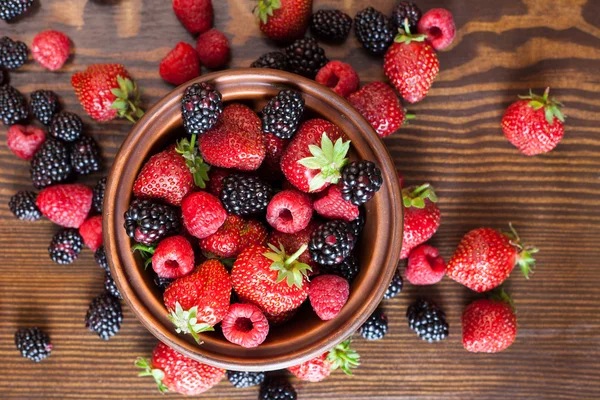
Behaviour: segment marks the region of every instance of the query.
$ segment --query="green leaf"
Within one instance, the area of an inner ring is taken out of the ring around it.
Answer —
[[[310,181],[309,186],[309,192],[315,191],[316,190],[320,188],[327,183],[327,180],[323,174],[324,173],[319,173]]]
[[[554,114],[551,108],[545,108],[544,112],[545,114],[546,122],[547,120],[548,124],[552,125],[554,121]]]
[[[298,161],[299,164],[306,167],[310,169],[320,169],[322,165],[322,163],[315,157],[308,157]]]
[[[321,147],[322,151],[328,158],[329,159],[333,159],[334,151],[334,146],[332,142],[325,132],[323,132],[321,140]],[[336,144],[342,140],[340,139],[336,140]],[[315,147],[317,146],[313,146],[311,147]]]
[[[124,110],[126,109],[128,104],[127,101],[121,100],[116,100],[111,104],[111,108],[114,109],[120,110]]]
[[[114,88],[112,89],[111,90],[112,94],[114,94],[117,98],[121,99],[125,99],[126,97],[124,93],[120,89]]]
[[[424,199],[420,198],[416,198],[412,200],[411,205],[411,206],[419,209],[423,209],[425,207],[425,203]]]

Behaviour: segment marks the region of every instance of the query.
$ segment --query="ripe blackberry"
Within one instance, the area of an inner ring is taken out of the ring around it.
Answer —
[[[119,300],[107,292],[103,292],[90,303],[85,319],[86,328],[93,332],[97,333],[100,338],[104,340],[108,340],[118,332],[123,318],[122,309]]]
[[[108,263],[104,246],[101,246],[96,250],[94,254],[94,258],[97,264],[101,267],[107,272],[108,272],[109,274],[110,270]]]
[[[58,183],[65,181],[69,178],[72,170],[71,166],[69,150],[63,142],[56,140],[48,139],[35,154],[32,160],[30,169],[33,185],[39,189]]]
[[[20,41],[14,41],[6,36],[0,39],[0,65],[9,70],[20,68],[27,61],[28,51],[29,51],[26,44]]]
[[[102,177],[97,183],[93,189],[93,195],[92,206],[98,213],[102,213],[103,208],[104,194],[106,186],[107,177]]]
[[[59,111],[60,105],[58,97],[54,92],[47,90],[38,90],[30,94],[30,104],[34,117],[45,125],[50,125],[55,114]]]
[[[383,299],[390,299],[396,297],[402,291],[403,285],[403,280],[401,274],[400,268],[397,268],[392,280],[389,285],[387,290],[384,295]]]
[[[122,299],[122,296],[111,275],[110,271],[106,271],[108,272],[105,274],[104,285],[105,289],[113,296],[118,299]]]
[[[406,315],[411,329],[420,336],[422,340],[427,340],[430,344],[434,341],[439,341],[445,339],[449,333],[449,326],[445,319],[445,314],[433,303],[423,299],[418,299],[417,302],[408,307]]]
[[[36,204],[36,200],[37,196],[36,193],[29,191],[19,191],[10,198],[9,207],[12,213],[19,219],[25,221],[35,221],[41,218],[42,215]]]
[[[385,53],[388,48],[392,43],[397,32],[391,20],[382,13],[372,7],[368,7],[357,14],[355,18],[355,30],[357,38],[364,48],[374,55],[381,55]]]
[[[361,208],[359,208],[359,217],[350,222],[349,223],[351,230],[356,238],[358,238],[362,232],[363,229],[366,222],[366,215],[364,210],[361,206]]]
[[[0,0],[0,19],[7,21],[9,21],[17,17],[26,12],[33,3],[33,0]]]
[[[99,147],[95,140],[91,136],[83,135],[78,139],[72,143],[70,157],[73,170],[80,175],[85,175],[101,170],[101,159]]]
[[[243,216],[253,215],[265,212],[269,202],[273,196],[274,192],[270,185],[265,183],[256,177],[241,175],[232,175],[223,179],[220,195],[220,199],[224,207],[228,213]]]
[[[168,286],[172,283],[174,279],[164,278],[157,275],[154,278],[154,282],[157,287],[163,292],[165,291]]]
[[[15,334],[14,338],[17,349],[20,351],[22,356],[35,362],[39,362],[46,358],[50,355],[53,346],[52,345],[49,336],[36,326],[31,328],[23,328],[18,330]]]
[[[59,264],[69,264],[75,261],[78,257],[83,247],[83,239],[77,229],[69,228],[59,231],[54,235],[48,248],[48,250],[51,260]]]
[[[249,66],[252,68],[268,68],[286,71],[288,70],[288,58],[283,52],[274,51],[262,55]]]
[[[262,111],[262,128],[264,133],[271,133],[282,139],[290,139],[297,131],[304,109],[305,102],[300,92],[292,90],[282,90],[265,105]]]
[[[50,134],[55,137],[63,140],[67,142],[72,142],[79,138],[83,131],[83,123],[80,117],[72,112],[62,111],[54,116],[51,123],[49,131]]]
[[[381,308],[377,308],[375,311],[360,328],[360,333],[363,338],[369,340],[379,340],[383,338],[387,332],[388,326],[388,319],[387,317]]]
[[[317,73],[323,66],[329,62],[325,55],[324,49],[320,47],[315,39],[311,38],[305,38],[297,40],[286,48],[285,51],[288,58],[289,66],[291,72],[313,79],[314,79]]]
[[[297,400],[297,394],[295,390],[291,384],[286,378],[282,377],[267,377],[263,382],[260,387],[258,399],[261,400]]]
[[[265,377],[265,372],[245,372],[231,371],[227,371],[227,377],[230,382],[234,387],[239,388],[244,388],[259,385],[264,381]]]
[[[349,35],[353,22],[351,17],[339,10],[336,9],[332,10],[319,10],[311,16],[310,27],[314,35],[320,39],[338,42],[344,41]]]
[[[356,239],[348,223],[341,220],[331,220],[320,225],[311,235],[311,239],[309,243],[309,249],[311,257],[314,261],[320,264],[327,265],[340,264],[348,257],[354,246]]]
[[[181,222],[178,210],[176,208],[149,200],[144,200],[136,199],[131,204],[128,210],[124,215],[125,221],[124,225],[128,235],[139,243],[150,245],[158,241],[167,236],[179,233],[181,229]]]
[[[355,161],[351,162],[342,169],[341,174],[341,194],[343,199],[349,201],[353,204],[359,206],[371,200],[381,187],[383,182],[381,171],[372,161]]]
[[[223,105],[221,93],[210,84],[204,82],[197,83],[187,87],[181,101],[181,110],[184,128],[189,135],[202,134],[213,127],[216,123],[223,110]]]
[[[6,126],[12,125],[20,121],[27,119],[28,115],[28,109],[25,97],[16,89],[9,85],[2,85],[0,88],[0,119]]]
[[[417,32],[417,27],[418,23],[421,18],[422,14],[421,10],[419,9],[417,5],[411,2],[402,1],[394,7],[392,14],[392,21],[396,28],[404,29],[404,22],[407,18],[410,31],[414,33]]]
[[[355,278],[359,271],[359,267],[358,260],[355,255],[351,253],[349,256],[344,259],[342,263],[325,266],[322,268],[323,272],[340,276],[347,280],[348,282],[352,282],[354,278]]]

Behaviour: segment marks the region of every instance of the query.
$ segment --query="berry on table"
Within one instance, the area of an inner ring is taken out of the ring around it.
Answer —
[[[282,90],[265,105],[262,111],[262,129],[264,133],[270,133],[281,139],[290,139],[296,132],[300,123],[304,110],[305,102],[300,92],[293,90]]]
[[[119,300],[109,293],[105,291],[95,298],[90,304],[85,317],[85,326],[91,331],[96,333],[102,340],[108,340],[119,331],[123,318],[122,309]]]
[[[309,297],[310,303],[317,316],[322,320],[330,320],[336,317],[348,300],[350,290],[348,281],[341,277],[336,275],[326,275],[315,276],[311,281],[309,287]]]
[[[107,177],[102,177],[93,188],[93,196],[92,205],[94,210],[99,213],[102,213],[103,208],[104,194],[106,187]]]
[[[282,377],[274,377],[268,376],[260,386],[258,400],[297,400],[297,394],[295,390],[291,384],[286,378]]]
[[[385,53],[389,46],[393,43],[396,30],[391,20],[382,13],[372,7],[368,7],[360,12],[355,16],[355,29],[356,35],[361,45],[373,55],[381,55]]]
[[[351,17],[342,11],[335,9],[330,9],[328,10],[319,10],[311,16],[310,27],[313,34],[319,39],[334,42],[341,42],[347,39],[348,36],[352,27],[353,22]]]
[[[59,70],[65,63],[69,57],[71,45],[69,37],[60,31],[52,30],[48,30],[39,33],[34,37],[31,48],[33,58],[43,67],[51,71]]]
[[[22,328],[17,331],[14,336],[15,344],[22,356],[36,362],[40,362],[49,356],[53,347],[51,342],[49,336],[38,327],[33,327],[31,328]]]
[[[255,215],[265,212],[274,192],[270,185],[263,182],[258,178],[250,176],[238,175],[232,175],[223,179],[223,186],[220,195],[220,199],[227,213],[243,216]]]
[[[364,160],[360,161],[354,161],[344,166],[341,172],[340,188],[341,194],[343,199],[349,201],[354,205],[359,206],[371,200],[381,187],[383,183],[382,175],[380,170],[373,162]]]
[[[418,24],[418,32],[427,35],[427,40],[436,51],[443,50],[450,46],[455,36],[456,29],[454,20],[451,12],[442,8],[435,8],[429,10],[423,15]]]
[[[222,328],[223,334],[228,341],[246,348],[251,348],[256,347],[263,343],[267,336],[269,331],[269,324],[266,318],[260,309],[256,306],[250,303],[242,304],[237,303],[230,306],[228,311],[222,321]]]
[[[0,65],[9,70],[17,69],[24,65],[27,60],[28,52],[29,51],[26,44],[20,41],[14,41],[6,36],[0,39]]]
[[[43,215],[56,224],[68,228],[78,228],[83,224],[87,217],[91,208],[92,196],[92,190],[87,186],[80,184],[63,184],[52,186],[44,189],[40,192],[37,198],[36,203]]]
[[[312,10],[312,0],[260,0],[254,9],[254,13],[258,21],[260,30],[268,37],[273,40],[283,42],[289,42],[303,37],[308,27],[310,17]]]
[[[388,329],[388,319],[386,315],[381,308],[377,308],[373,313],[360,328],[360,333],[363,338],[369,340],[379,340],[383,338],[386,334]]]
[[[86,246],[95,252],[99,247],[103,245],[102,226],[102,216],[92,216],[86,220],[79,228],[79,232]]]
[[[358,367],[360,364],[360,355],[354,350],[350,348],[351,339],[347,339],[329,351],[322,354],[301,364],[287,368],[290,372],[300,379],[311,382],[320,382],[329,376],[331,372],[339,368],[343,370],[348,375],[352,375],[351,369]]]
[[[72,142],[79,138],[83,132],[83,123],[80,117],[72,112],[62,111],[54,116],[49,129],[49,133],[56,138],[63,140],[67,142]]]
[[[430,239],[435,233],[440,225],[441,216],[440,211],[437,205],[438,198],[430,184],[426,184],[416,187],[409,187],[402,190],[404,211],[404,226],[402,248],[400,258],[403,259],[407,258],[412,249]]]
[[[395,297],[400,294],[403,288],[403,280],[401,274],[400,268],[397,268],[389,285],[383,297],[385,299],[390,299]]]
[[[229,370],[226,374],[229,381],[234,387],[239,388],[243,388],[260,385],[264,381],[265,377],[265,372],[249,372],[233,371]]]
[[[249,66],[252,68],[267,68],[280,70],[284,71],[288,71],[288,60],[287,56],[283,53],[278,51],[269,52],[262,55],[257,59]]]
[[[217,69],[225,66],[229,60],[230,56],[230,47],[228,38],[220,31],[213,28],[201,34],[198,38],[196,44],[196,52],[201,64],[211,69]]]
[[[419,299],[409,306],[407,310],[406,316],[408,320],[409,326],[422,340],[426,340],[430,343],[440,341],[446,338],[449,333],[449,326],[445,319],[445,314],[433,303],[423,299]]]
[[[0,86],[0,121],[2,121],[4,125],[12,125],[28,118],[28,114],[29,112],[25,97],[16,89],[8,84]]]
[[[184,128],[188,134],[193,135],[203,134],[214,126],[223,111],[223,105],[221,93],[214,88],[210,83],[200,82],[187,87],[181,100],[181,110]]]
[[[25,13],[33,4],[34,0],[2,0],[0,3],[0,19],[7,21],[10,21],[15,18]]]
[[[358,260],[355,255],[352,253],[347,257],[340,263],[326,266],[322,265],[321,267],[323,273],[327,273],[337,275],[342,277],[351,283],[358,274],[360,269],[359,265]]]
[[[172,236],[162,240],[156,248],[152,258],[152,267],[158,276],[162,278],[175,279],[182,277],[190,273],[194,268],[194,251],[189,241],[184,236]]]
[[[351,94],[358,90],[359,84],[359,77],[355,70],[349,64],[338,61],[331,61],[320,69],[315,78],[318,83],[330,88],[339,95],[346,98]]]
[[[59,231],[54,235],[48,248],[48,250],[50,257],[55,263],[62,264],[69,264],[75,261],[78,257],[83,247],[83,239],[76,229],[70,228]]]
[[[408,262],[406,270],[406,279],[414,285],[431,285],[440,282],[445,274],[446,264],[436,248],[426,245],[420,245],[411,251],[408,258]]]
[[[53,91],[45,90],[38,90],[31,93],[30,98],[30,104],[32,112],[35,118],[45,125],[49,126],[52,122],[53,117],[58,113],[60,107],[59,98]]]
[[[318,214],[329,219],[342,219],[348,222],[355,220],[359,215],[359,209],[357,206],[342,198],[342,193],[338,185],[332,185],[327,189],[327,193],[314,202],[313,207]]]
[[[178,234],[181,229],[181,221],[178,210],[173,207],[148,200],[142,200],[136,199],[131,204],[129,208],[124,215],[125,222],[124,225],[128,235],[138,243],[149,245],[159,241],[167,236]]]
[[[42,215],[36,204],[37,193],[29,191],[19,191],[10,198],[9,207],[12,213],[19,219],[23,221],[35,221],[41,218]]]
[[[105,274],[104,285],[104,286],[107,292],[108,292],[113,296],[118,299],[122,299],[122,296],[111,275],[110,271],[106,271],[108,272]]]
[[[204,32],[211,28],[213,21],[213,8],[211,0],[173,0],[172,5],[175,14],[179,20],[190,33],[195,34],[203,33]]]
[[[10,150],[18,157],[25,160],[31,160],[35,154],[40,148],[46,140],[46,133],[41,129],[33,125],[26,125],[26,126],[15,124],[8,129],[7,136],[7,144]]]
[[[91,137],[86,135],[82,135],[71,144],[71,153],[70,157],[73,170],[80,175],[86,175],[100,170],[102,161],[100,154],[100,149],[96,141]]]
[[[329,62],[329,61],[325,55],[324,49],[320,47],[315,39],[311,38],[305,38],[297,40],[289,46],[285,48],[285,52],[288,58],[289,67],[291,72],[313,79],[321,68]]]
[[[215,233],[222,226],[225,221],[227,214],[217,197],[205,192],[195,192],[184,198],[181,204],[182,220],[184,226],[190,234],[200,239],[203,239]]]
[[[320,264],[327,265],[340,264],[350,253],[354,247],[356,239],[347,222],[340,220],[333,220],[321,224],[318,228],[313,231],[309,245],[310,254],[313,260]]]
[[[192,46],[184,42],[179,42],[161,61],[159,65],[159,73],[162,79],[168,82],[176,85],[180,85],[201,75],[200,64],[196,51]]]
[[[311,199],[308,195],[297,190],[284,190],[274,195],[268,205],[266,216],[267,221],[272,227],[281,232],[288,233],[295,233],[300,231],[307,227],[312,217],[313,212]]]
[[[422,16],[422,12],[416,4],[411,2],[405,1],[400,1],[394,8],[392,12],[392,20],[396,28],[402,29],[404,25],[404,21],[408,19],[408,25],[411,31],[417,31],[418,23]]]
[[[97,264],[101,267],[107,272],[110,272],[110,270],[104,246],[102,244],[94,253],[94,258]]]

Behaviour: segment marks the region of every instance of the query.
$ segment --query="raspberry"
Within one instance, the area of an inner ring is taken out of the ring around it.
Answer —
[[[213,14],[213,9],[211,0],[173,0],[172,6],[175,14],[188,31],[194,34],[205,32],[212,26]]]
[[[184,236],[171,236],[161,241],[158,245],[152,257],[152,267],[156,273],[161,278],[176,279],[184,276],[190,273],[194,268],[194,253],[190,243]]]
[[[190,45],[180,41],[161,61],[159,67],[159,73],[162,79],[168,82],[176,85],[180,85],[192,79],[197,77],[201,74],[200,65],[195,49]]]
[[[213,28],[202,34],[198,37],[196,45],[196,51],[201,63],[210,69],[214,69],[222,67],[227,63],[230,57],[230,47],[228,38],[220,31]]]
[[[43,130],[32,125],[22,126],[24,125],[12,125],[7,132],[7,144],[11,151],[18,157],[25,160],[31,160],[37,151],[45,141],[46,135]]]
[[[81,225],[79,229],[79,233],[83,239],[85,245],[93,251],[95,252],[103,243],[102,228],[102,216],[94,216],[89,218]]]
[[[190,234],[200,239],[205,238],[215,233],[224,222],[228,215],[217,197],[205,192],[197,192],[189,195],[183,200],[181,205],[183,224]]]
[[[55,223],[63,227],[78,228],[83,224],[90,210],[93,196],[92,189],[82,184],[62,184],[53,186],[43,189],[39,194],[36,203],[42,214]]]
[[[441,8],[434,8],[425,13],[418,23],[418,32],[427,35],[427,40],[435,50],[443,50],[450,46],[454,38],[456,30],[452,13],[445,9]]]
[[[359,77],[355,70],[349,64],[338,61],[331,61],[319,70],[315,79],[318,83],[330,88],[339,95],[345,98],[358,90],[359,84]]]
[[[336,185],[329,187],[325,195],[315,201],[313,205],[316,212],[322,216],[329,219],[342,219],[349,222],[355,220],[359,215],[359,208],[351,203],[352,202],[343,199],[340,188]]]
[[[312,203],[309,196],[297,190],[285,190],[274,195],[267,208],[267,213],[266,218],[268,223],[278,231],[286,233],[296,233],[307,227],[311,219],[313,211],[312,208]]]
[[[269,331],[269,324],[265,316],[258,307],[252,304],[241,304],[237,303],[230,306],[227,314],[222,321],[222,331],[226,339],[232,343],[237,344],[243,347],[250,348],[256,347],[263,343],[267,336]]]
[[[436,248],[426,245],[422,245],[412,250],[408,258],[408,262],[406,272],[406,279],[414,285],[430,285],[439,282],[445,274],[446,265]]]
[[[311,280],[309,288],[309,298],[312,308],[321,320],[330,320],[337,316],[347,301],[349,296],[349,283],[342,277],[335,275],[320,275]]]
[[[53,30],[48,30],[39,33],[34,37],[31,48],[33,58],[43,67],[54,72],[62,67],[69,57],[70,51],[70,38],[61,32]]]

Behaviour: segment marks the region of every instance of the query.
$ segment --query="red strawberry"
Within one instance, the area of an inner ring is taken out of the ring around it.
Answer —
[[[284,190],[275,195],[268,204],[266,217],[267,221],[272,227],[281,232],[288,233],[296,233],[307,227],[312,217],[313,211],[311,198],[306,194],[296,190]]]
[[[178,333],[190,333],[196,341],[200,343],[199,332],[213,330],[213,326],[220,322],[226,314],[230,304],[231,288],[231,278],[223,265],[218,261],[213,259],[204,262],[192,273],[176,280],[169,285],[163,295],[164,304],[170,313],[169,318],[175,326]]]
[[[277,314],[272,314],[264,313],[271,327],[276,326],[278,326],[288,321],[297,313],[298,309],[297,307],[296,309],[294,309]]]
[[[401,259],[407,258],[412,249],[428,240],[439,229],[441,215],[439,209],[435,203],[437,202],[437,197],[432,187],[428,183],[418,187],[410,187],[402,190],[404,209],[404,223],[403,240],[401,254]]]
[[[247,222],[241,233],[241,246],[240,250],[244,250],[244,249],[253,245],[265,245],[268,235],[267,229],[264,224],[260,222],[255,220],[247,221]]]
[[[445,269],[446,265],[438,250],[432,246],[422,245],[412,250],[410,253],[406,270],[406,279],[414,285],[429,285],[437,283],[442,280],[442,279],[445,274]]]
[[[311,280],[309,288],[309,300],[314,311],[321,320],[330,320],[337,316],[347,301],[349,296],[349,284],[347,280],[337,275],[320,275]]]
[[[219,197],[223,185],[222,184],[223,179],[232,174],[232,172],[228,170],[219,168],[211,168],[209,174],[209,180],[207,186],[207,191],[217,197]]]
[[[79,233],[83,239],[85,245],[93,251],[96,251],[103,244],[102,227],[102,216],[93,216],[84,221],[84,222],[79,228]]]
[[[77,73],[72,76],[71,82],[79,101],[86,112],[94,119],[98,121],[108,121],[118,117],[126,118],[132,122],[136,122],[144,113],[140,106],[140,94],[136,85],[123,65],[119,64],[95,64],[87,67],[85,71]]]
[[[34,37],[31,48],[33,58],[43,67],[51,71],[54,71],[60,69],[68,59],[70,54],[70,40],[68,36],[61,32],[53,30],[48,30],[39,33]]]
[[[288,370],[300,379],[312,382],[318,382],[323,380],[328,377],[333,370],[340,368],[348,375],[352,375],[351,369],[359,366],[360,357],[358,353],[350,348],[351,339],[343,342],[330,351],[323,354],[301,364],[288,368]]]
[[[281,168],[287,180],[300,190],[306,192],[318,192],[323,190],[331,184],[337,183],[340,177],[340,170],[347,162],[346,156],[351,141],[344,141],[347,137],[338,127],[328,121],[320,119],[312,119],[303,123],[285,151],[281,159]]]
[[[228,312],[222,322],[222,328],[223,334],[228,341],[246,348],[251,348],[256,347],[263,343],[267,336],[269,331],[269,324],[267,319],[259,308],[252,304],[249,303],[245,304],[232,304],[229,308]]]
[[[137,358],[135,365],[144,370],[137,376],[152,376],[155,380],[161,393],[168,391],[179,393],[185,395],[197,395],[208,390],[220,382],[227,372],[223,369],[200,363],[172,349],[163,343],[159,343],[154,349],[151,362],[143,358]]]
[[[181,204],[183,224],[190,234],[200,239],[205,238],[215,233],[225,221],[227,214],[225,210],[222,206],[218,198],[206,192],[196,192],[185,197]]]
[[[63,184],[52,186],[44,189],[40,192],[37,198],[36,203],[43,215],[53,222],[61,226],[69,228],[79,228],[83,223],[87,217],[91,208],[93,193],[92,189],[82,184]]]
[[[241,246],[242,244],[241,233],[247,223],[241,217],[234,215],[229,215],[221,227],[213,234],[205,238],[200,240],[200,248],[204,251],[218,257],[228,258],[237,256],[242,250]]]
[[[269,238],[267,242],[277,247],[283,246],[288,253],[294,253],[299,250],[303,246],[307,246],[310,241],[312,232],[320,225],[314,221],[311,221],[305,229],[293,234],[289,234],[273,230],[270,234]],[[311,266],[312,270],[308,275],[313,275],[318,267],[311,257],[308,250],[306,250],[298,257],[298,261]]]
[[[260,0],[254,11],[259,21],[260,30],[270,38],[277,41],[287,42],[302,38],[306,32],[312,11],[312,0]]]
[[[405,24],[405,31],[399,34],[395,39],[395,43],[390,47],[385,55],[384,62],[384,71],[389,80],[393,84],[404,99],[411,103],[415,103],[423,99],[427,94],[432,85],[434,80],[439,72],[439,62],[435,51],[430,44],[425,43],[426,35],[411,35],[406,22]]]
[[[153,269],[160,278],[175,279],[183,277],[190,273],[194,268],[194,251],[189,241],[184,236],[172,236],[162,240],[156,248],[152,257],[151,261]]]
[[[176,85],[180,85],[196,77],[200,76],[201,72],[197,53],[192,46],[184,42],[179,42],[161,61],[159,65],[159,73],[162,79],[168,82]]]
[[[176,16],[189,32],[196,34],[204,32],[211,28],[213,20],[213,8],[211,0],[173,0],[173,9]]]
[[[265,144],[261,126],[261,121],[254,111],[245,105],[234,103],[225,107],[220,120],[217,125],[205,133],[200,138],[200,149],[205,161],[212,165],[224,168],[231,168],[241,170],[256,170],[261,164],[265,156]]]
[[[555,148],[564,136],[564,117],[560,109],[562,103],[548,97],[550,88],[547,88],[543,96],[534,95],[530,90],[529,96],[518,96],[522,99],[510,105],[503,116],[502,123],[503,132],[507,139],[524,154],[530,156],[548,152]]]
[[[481,228],[470,231],[463,238],[447,266],[446,273],[450,278],[464,285],[477,292],[484,292],[492,289],[503,283],[509,276],[516,264],[519,266],[527,279],[535,265],[535,259],[531,256],[539,249],[524,246],[514,228],[510,225],[511,233],[502,233],[490,228]]]
[[[228,38],[220,31],[213,28],[201,34],[197,39],[196,48],[197,56],[202,64],[208,68],[213,69],[219,68],[225,66],[229,60],[230,56],[230,47]]]
[[[337,185],[334,185],[329,187],[325,195],[314,202],[313,207],[318,214],[329,219],[342,219],[349,222],[356,219],[359,215],[359,208],[349,201],[343,199],[340,189]]]
[[[7,144],[11,151],[18,157],[25,160],[31,160],[37,151],[45,141],[46,137],[46,133],[41,129],[33,125],[29,125],[25,126],[21,125],[13,125],[8,129],[7,136]]]

